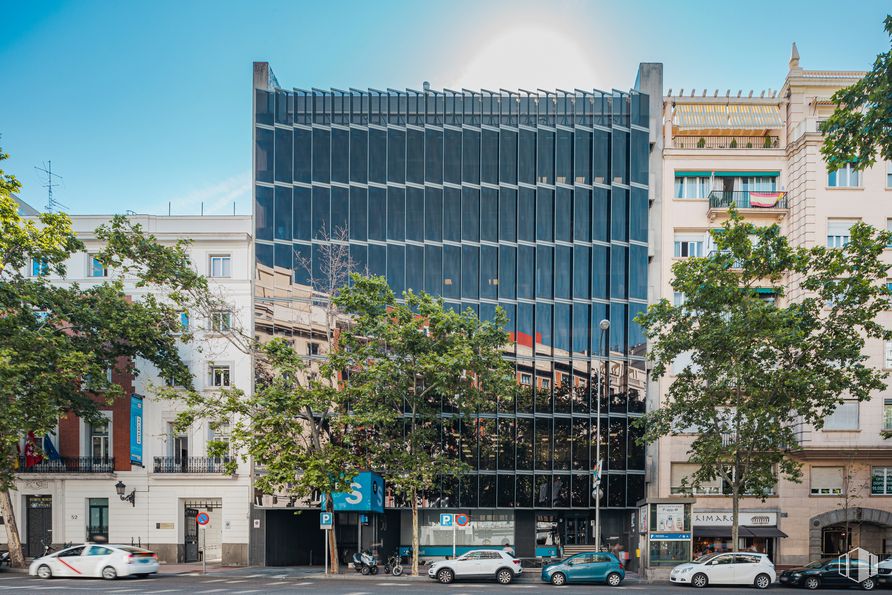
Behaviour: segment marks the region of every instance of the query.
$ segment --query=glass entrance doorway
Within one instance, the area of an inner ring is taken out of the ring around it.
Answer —
[[[592,544],[591,523],[587,516],[569,516],[564,518],[564,545],[588,545]]]

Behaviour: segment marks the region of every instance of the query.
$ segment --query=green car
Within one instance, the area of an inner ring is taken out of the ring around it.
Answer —
[[[591,582],[604,583],[610,586],[619,586],[625,576],[624,567],[616,556],[607,552],[588,552],[574,555],[559,562],[545,565],[541,572],[541,580],[559,586],[568,583],[580,583]]]

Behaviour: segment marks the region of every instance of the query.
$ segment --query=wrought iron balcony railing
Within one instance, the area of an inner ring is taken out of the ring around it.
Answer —
[[[154,457],[153,473],[223,473],[224,469],[224,463],[228,462],[229,458],[209,457]]]
[[[712,190],[708,196],[710,209],[726,209],[732,206],[738,209],[767,209],[784,210],[788,209],[786,192],[774,191],[730,191]]]
[[[28,465],[27,457],[21,456],[17,473],[112,473],[114,469],[114,461],[112,457],[105,458],[83,457],[63,457],[55,459],[44,458],[40,463]]]
[[[673,148],[690,149],[774,149],[779,148],[779,136],[677,136],[673,138]]]

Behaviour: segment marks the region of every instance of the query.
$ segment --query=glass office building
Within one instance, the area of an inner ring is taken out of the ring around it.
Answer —
[[[645,449],[635,441],[641,434],[631,423],[645,411],[645,338],[633,318],[645,309],[647,297],[649,117],[648,96],[634,91],[515,92],[410,90],[308,90],[280,88],[265,64],[255,64],[254,135],[256,250],[255,328],[258,334],[313,337],[312,316],[289,312],[289,302],[304,303],[311,277],[319,278],[326,243],[346,245],[357,268],[385,277],[397,294],[409,288],[441,295],[452,309],[472,308],[482,319],[492,318],[498,305],[508,313],[511,342],[504,355],[516,366],[517,396],[508,409],[482,412],[472,420],[444,424],[442,439],[474,470],[459,479],[447,479],[423,501],[422,542],[436,556],[438,516],[445,510],[466,510],[488,528],[466,538],[469,546],[511,544],[519,555],[543,555],[556,546],[593,543],[594,498],[592,480],[599,423],[605,474],[600,494],[603,542],[620,541],[629,550],[636,541],[632,511],[644,494]],[[408,527],[392,528],[404,503],[387,500],[394,520],[382,542],[405,544]],[[608,334],[598,330],[602,319],[611,321]],[[600,394],[601,419],[596,413]]]

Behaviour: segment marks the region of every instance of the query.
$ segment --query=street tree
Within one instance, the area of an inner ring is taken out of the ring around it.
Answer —
[[[22,218],[12,194],[20,189],[17,179],[0,171],[0,509],[6,529],[12,566],[22,567],[24,563],[20,539],[10,497],[19,463],[18,447],[24,436],[43,436],[54,429],[60,417],[75,415],[89,421],[98,421],[100,407],[123,395],[123,387],[108,379],[109,368],[138,376],[137,359],[152,363],[162,374],[188,386],[192,384],[188,369],[179,356],[179,307],[169,299],[158,298],[151,292],[139,300],[129,299],[118,270],[104,282],[85,287],[64,281],[66,260],[85,249],[81,241],[75,236],[69,216],[61,213],[44,213],[32,218]],[[139,284],[159,290],[190,291],[204,281],[185,267],[185,252],[182,245],[162,246],[120,216],[96,232],[101,240],[113,229],[122,236],[119,245],[105,248],[96,258],[107,265],[118,261],[120,247],[139,245],[152,248],[134,261],[144,271]],[[40,441],[26,443],[26,449],[40,450]],[[63,280],[50,282],[49,275]],[[8,157],[0,152],[0,161]]]
[[[863,350],[866,338],[892,340],[892,333],[876,322],[877,315],[891,306],[885,285],[888,267],[880,258],[892,235],[860,223],[851,228],[851,240],[844,248],[792,247],[777,225],[758,227],[745,221],[732,209],[729,220],[711,234],[718,249],[706,257],[688,258],[673,264],[672,288],[684,296],[684,304],[674,305],[664,298],[635,319],[647,333],[654,377],[664,376],[674,365],[676,374],[660,407],[643,417],[644,441],[650,442],[666,435],[694,434],[689,451],[690,461],[699,467],[689,480],[692,487],[720,479],[733,502],[733,545],[738,543],[739,500],[745,496],[766,497],[774,488],[779,476],[799,482],[801,466],[790,454],[798,448],[798,433],[804,424],[820,429],[826,416],[845,400],[864,401],[885,387],[886,373],[871,366]],[[787,292],[789,282],[794,281],[798,290]],[[763,299],[766,291],[776,299]]]
[[[821,123],[820,129],[826,135],[821,151],[831,170],[850,164],[857,170],[862,170],[874,164],[877,156],[886,161],[892,161],[892,49],[878,55],[871,69],[862,79],[850,86],[837,90],[830,99],[837,106],[831,117]],[[884,21],[884,27],[892,42],[892,15],[887,15]]]
[[[412,516],[412,573],[418,574],[419,544],[418,512],[420,503],[443,481],[458,477],[466,468],[457,453],[457,432],[449,434],[459,424],[471,424],[476,434],[484,432],[481,423],[474,414],[480,411],[495,411],[499,404],[510,402],[515,385],[511,366],[503,357],[503,349],[508,341],[505,313],[499,308],[493,321],[481,321],[470,309],[460,313],[445,306],[443,299],[407,290],[399,301],[383,278],[353,275],[349,285],[334,300],[351,321],[339,336],[338,349],[331,355],[333,366],[346,372],[342,381],[343,393],[352,405],[352,413],[374,422],[364,434],[363,451],[385,478],[397,498],[409,503]]]

